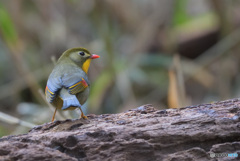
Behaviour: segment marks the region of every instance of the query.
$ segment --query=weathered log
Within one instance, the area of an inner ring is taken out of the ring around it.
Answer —
[[[131,160],[136,160],[138,161],[147,160],[151,161],[156,160],[208,160],[212,159],[209,154],[213,153],[217,154],[224,153],[235,153],[240,155],[240,99],[233,99],[209,104],[204,104],[176,109],[158,110],[150,105],[145,105],[129,111],[117,114],[88,115],[88,120],[79,119],[73,120],[57,121],[38,126],[32,129],[27,134],[12,136],[8,136],[0,138],[0,160],[42,160]],[[238,161],[239,157],[232,158],[222,157],[221,160],[236,159]],[[218,159],[216,155],[214,159]]]

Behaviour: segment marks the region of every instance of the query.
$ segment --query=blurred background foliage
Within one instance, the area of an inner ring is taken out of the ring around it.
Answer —
[[[106,113],[115,113],[138,107],[144,104],[152,104],[158,109],[174,108],[238,97],[240,93],[240,73],[239,69],[240,51],[240,0],[234,0],[120,0],[104,0],[100,1],[94,0],[20,0],[16,1],[2,0],[0,4],[0,115],[0,136],[12,134],[24,133],[32,126],[50,121],[53,113],[45,102],[43,94],[48,76],[53,68],[56,60],[66,49],[74,47],[85,47],[102,58],[92,61],[89,76],[92,83],[89,100],[85,107],[85,113],[101,114]],[[57,114],[57,119],[78,118],[77,112]]]

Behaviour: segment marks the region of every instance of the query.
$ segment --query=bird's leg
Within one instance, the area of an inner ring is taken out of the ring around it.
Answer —
[[[82,110],[80,106],[79,108],[81,112],[81,116],[80,119],[83,118],[84,119],[88,119],[88,117],[84,115],[83,111]]]
[[[57,109],[56,107],[52,118],[52,123],[54,121],[57,110]]]

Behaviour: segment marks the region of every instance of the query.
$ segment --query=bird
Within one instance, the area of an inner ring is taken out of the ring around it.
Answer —
[[[73,48],[67,50],[61,55],[51,73],[48,78],[46,87],[45,92],[46,100],[56,108],[52,117],[52,122],[54,121],[56,113],[58,109],[67,110],[73,110],[79,108],[81,112],[81,118],[88,119],[84,114],[81,108],[83,104],[87,101],[89,93],[90,82],[87,75],[90,64],[92,59],[100,58],[100,56],[95,54],[91,54],[86,48],[79,47]]]

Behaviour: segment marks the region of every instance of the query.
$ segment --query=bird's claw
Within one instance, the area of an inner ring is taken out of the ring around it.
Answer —
[[[87,119],[89,118],[82,113],[80,119],[83,118],[83,119]]]

